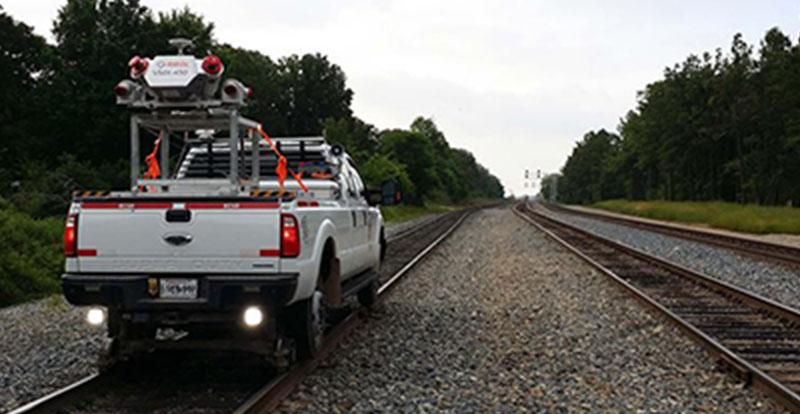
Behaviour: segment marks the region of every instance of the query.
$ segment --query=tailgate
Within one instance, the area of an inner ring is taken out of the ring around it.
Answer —
[[[280,211],[278,203],[258,202],[136,202],[132,203],[106,202],[81,203],[78,218],[78,272],[85,273],[270,273],[278,271]]]

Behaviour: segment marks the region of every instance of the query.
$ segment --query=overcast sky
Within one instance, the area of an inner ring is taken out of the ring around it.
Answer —
[[[636,92],[661,76],[664,68],[684,59],[689,54],[729,47],[733,34],[742,32],[749,44],[757,43],[769,27],[778,26],[795,40],[800,32],[800,6],[796,0],[754,1],[498,1],[268,1],[212,0],[186,1],[142,0],[143,4],[158,12],[186,5],[216,24],[216,39],[233,45],[258,50],[273,57],[294,53],[321,52],[343,68],[355,93],[353,105],[355,115],[380,128],[407,127],[417,114],[433,118],[453,146],[468,149],[516,195],[531,191],[523,187],[523,170],[554,172],[562,166],[575,141],[590,129],[615,129],[621,116],[636,105]],[[3,0],[2,7],[13,17],[35,27],[36,32],[51,39],[52,21],[65,1]]]

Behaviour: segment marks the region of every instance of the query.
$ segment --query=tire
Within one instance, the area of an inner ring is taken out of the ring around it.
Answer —
[[[298,302],[290,307],[289,314],[291,319],[292,335],[295,341],[296,345],[297,356],[301,359],[311,358],[318,354],[322,346],[324,336],[326,313],[322,292],[318,287],[310,298]]]
[[[358,301],[362,306],[370,308],[374,306],[377,302],[378,298],[377,287],[377,274],[370,283],[366,286],[357,292],[357,297]]]
[[[295,341],[296,345],[297,356],[301,359],[311,358],[318,354],[322,346],[327,322],[327,305],[324,298],[323,289],[324,282],[327,278],[334,258],[332,252],[328,252],[321,262],[319,275],[316,287],[311,296],[290,306],[288,315],[291,335]]]
[[[385,238],[384,229],[382,228],[380,232],[379,246],[380,250],[380,260],[382,263],[385,259],[387,247],[387,243]]]

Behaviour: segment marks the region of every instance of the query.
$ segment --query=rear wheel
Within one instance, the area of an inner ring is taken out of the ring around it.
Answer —
[[[318,287],[310,298],[306,299],[295,304],[290,307],[290,316],[292,320],[293,334],[297,347],[297,355],[301,358],[309,358],[315,356],[321,348],[324,338],[327,312],[322,291]]]
[[[320,266],[320,270],[316,288],[311,296],[290,306],[288,315],[290,319],[290,328],[297,347],[297,355],[300,359],[314,357],[321,348],[324,340],[325,330],[327,326],[328,308],[323,291],[323,287],[330,274],[335,258],[330,250],[326,247],[326,252]]]
[[[387,243],[385,237],[385,233],[383,228],[381,228],[380,235],[379,243],[380,253],[380,260],[381,262],[385,260],[386,251],[387,247]]]

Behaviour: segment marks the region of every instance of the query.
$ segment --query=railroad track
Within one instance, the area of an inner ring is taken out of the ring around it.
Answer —
[[[532,209],[527,205],[520,204],[514,207],[514,212],[625,288],[639,300],[667,318],[688,334],[714,356],[723,361],[748,383],[765,391],[794,412],[800,411],[800,312],[760,296],[640,251],[634,248],[585,231],[574,226],[558,221]]]
[[[665,224],[647,222],[635,219],[608,215],[570,208],[554,204],[544,204],[544,207],[556,212],[587,217],[594,219],[650,231],[687,240],[710,244],[762,259],[777,261],[794,266],[800,266],[800,248],[793,247],[779,244],[701,230],[692,229]]]
[[[220,355],[199,352],[195,354],[156,353],[139,360],[134,364],[121,363],[99,374],[91,375],[46,396],[13,410],[9,414],[114,412],[118,413],[161,412],[185,412],[201,408],[204,413],[235,413],[244,414],[268,412],[276,409],[308,373],[312,372],[349,333],[367,319],[368,311],[359,307],[351,307],[328,332],[323,349],[314,359],[298,362],[287,372],[281,374],[265,369],[260,361],[240,354]],[[381,298],[418,262],[455,230],[473,210],[464,210],[445,214],[401,233],[387,240],[387,254],[379,276],[381,285],[378,292]]]

